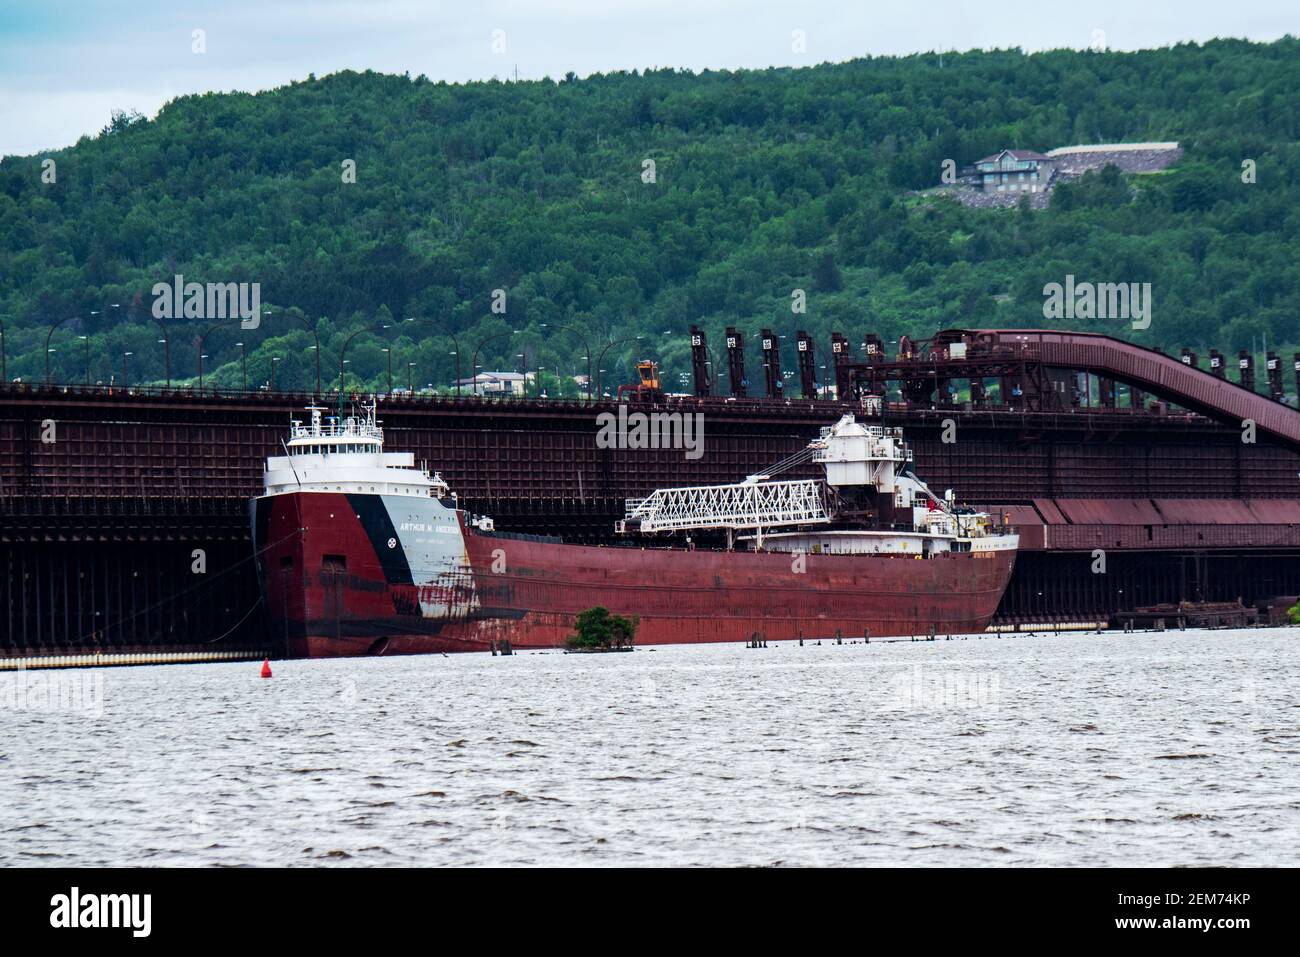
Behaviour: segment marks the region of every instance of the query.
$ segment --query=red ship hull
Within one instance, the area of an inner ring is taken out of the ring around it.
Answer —
[[[407,578],[387,515],[371,507],[377,496],[303,492],[256,499],[253,524],[270,629],[288,658],[479,651],[506,640],[515,648],[563,648],[577,614],[596,605],[639,620],[638,645],[747,641],[756,634],[767,640],[812,638],[974,633],[987,628],[1011,575],[1015,551],[965,552],[927,559],[878,555],[806,555],[628,547],[597,547],[482,533],[464,523],[464,513],[455,512],[463,561],[461,571],[424,582]]]

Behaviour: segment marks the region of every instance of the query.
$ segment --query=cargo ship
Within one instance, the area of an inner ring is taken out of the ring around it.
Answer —
[[[386,451],[374,400],[347,416],[310,405],[307,419],[292,419],[284,454],[267,458],[263,493],[250,503],[255,553],[270,635],[288,658],[482,651],[509,643],[513,649],[564,648],[580,612],[598,606],[637,620],[637,645],[709,642],[939,635],[980,632],[989,624],[1010,578],[1019,540],[1014,530],[987,513],[957,506],[951,489],[939,498],[915,475],[901,430],[863,423],[846,414],[798,454],[736,484],[663,489],[627,502],[614,545],[577,544],[555,537],[497,532],[491,518],[466,511],[441,476],[406,452]],[[780,479],[779,474],[821,466],[818,479]]]

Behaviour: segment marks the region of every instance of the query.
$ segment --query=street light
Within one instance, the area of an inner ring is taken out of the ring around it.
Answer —
[[[161,319],[153,316],[151,311],[150,315],[158,325],[164,338],[156,341],[164,345],[166,378],[168,392],[171,388],[171,375],[169,333],[166,326]]]
[[[435,320],[423,317],[407,317],[404,321],[411,322],[420,321],[428,323],[436,329],[451,338],[455,347],[454,351],[456,374],[456,393],[458,397],[461,393],[461,376],[460,359],[461,351],[457,337],[449,328]]]
[[[303,323],[305,328],[312,334],[315,343],[312,347],[315,351],[316,381],[316,386],[315,395],[319,396],[321,392],[321,353],[318,333],[315,324],[309,324],[304,316],[295,315],[294,317]]]
[[[270,391],[276,391],[276,375],[277,363],[281,361],[280,357],[271,357]]]
[[[591,401],[592,395],[592,352],[590,346],[585,337],[579,337],[584,345],[585,354],[582,358],[586,360],[586,379],[584,391],[589,402]]]
[[[85,370],[84,377],[85,385],[88,387],[90,383],[90,369],[89,346],[89,335],[81,335],[77,338],[83,340],[84,350],[84,356]]]
[[[387,367],[388,387],[387,392],[391,395],[393,389],[392,382],[392,361],[391,348],[385,348],[381,351],[386,354],[387,360]]]
[[[344,389],[344,366],[349,362],[345,358],[346,352],[351,342],[359,335],[366,332],[374,332],[374,327],[363,327],[351,333],[345,340],[340,352],[339,385],[339,399],[341,407]],[[391,328],[386,324],[379,327],[383,329]],[[391,364],[390,366],[390,381],[391,379]],[[390,392],[391,390],[391,380],[390,382]]]
[[[413,395],[413,371],[415,364],[414,362],[408,362],[408,395]]]
[[[630,337],[608,343],[601,351],[598,355],[597,366],[599,367],[603,361],[605,355],[609,349],[627,343],[643,339],[643,336],[639,336]],[[599,372],[597,394],[603,396],[603,377],[604,369],[600,367]]]
[[[477,373],[478,366],[477,361],[477,356],[480,348],[484,345],[495,340],[514,335],[516,330],[510,330],[505,332],[496,334],[488,337],[478,343],[475,347],[472,353],[471,373],[472,383],[472,388],[475,394],[478,394]]]
[[[169,342],[167,338],[156,340],[158,344],[164,344],[165,350],[165,361],[167,376],[167,387],[170,391],[171,382],[170,371],[170,363]]]
[[[206,338],[211,332],[229,323],[226,321],[222,321],[213,324],[204,331],[199,338],[198,349],[200,354],[198,366],[199,376],[199,390],[203,391],[203,365],[202,360],[210,357],[202,354]]]
[[[45,342],[45,382],[48,386],[50,382],[50,368],[49,357],[51,350],[49,344],[54,331],[67,322],[78,317],[73,316],[69,316],[59,320],[50,326]]]
[[[123,389],[129,389],[128,366],[128,358],[134,354],[130,351],[125,351],[123,354]]]

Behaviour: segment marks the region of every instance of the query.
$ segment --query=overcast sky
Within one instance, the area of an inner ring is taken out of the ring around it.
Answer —
[[[169,0],[0,0],[0,154],[28,154],[68,145],[105,126],[113,109],[134,109],[152,117],[166,101],[193,91],[268,89],[313,73],[365,68],[456,81],[513,76],[536,78],[655,66],[728,68],[810,64],[873,55],[1015,46],[1028,50],[1089,47],[1099,40],[1112,49],[1129,50],[1229,35],[1265,41],[1300,32],[1298,0],[1093,0],[1055,4],[1004,4],[965,0],[797,0],[461,0],[457,2],[406,0],[223,0],[216,2]],[[193,32],[203,30],[207,52],[193,53]],[[804,31],[806,53],[792,49],[795,30]]]

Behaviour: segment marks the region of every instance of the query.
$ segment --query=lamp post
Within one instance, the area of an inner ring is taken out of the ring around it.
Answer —
[[[314,342],[315,357],[316,375],[316,384],[315,395],[319,396],[321,393],[321,353],[318,333],[315,324],[309,324],[304,316],[295,316],[313,336]]]
[[[579,340],[583,343],[586,353],[584,357],[587,367],[587,377],[585,389],[588,401],[591,401],[592,378],[592,354],[589,343],[583,334],[578,331],[578,327],[570,325],[561,328],[567,331],[571,331],[577,333]]]
[[[90,385],[90,368],[89,345],[89,335],[80,335],[79,338],[83,341],[84,351],[84,382],[87,387]]]
[[[88,387],[90,382],[89,367],[89,334],[78,337],[86,340],[85,348],[86,352],[85,363],[86,367],[85,378],[85,383]],[[120,309],[120,304],[115,303],[106,304],[106,308],[115,310]],[[90,310],[89,315],[96,318],[102,314],[99,310]],[[91,325],[95,324],[93,318]]]
[[[366,332],[374,332],[374,327],[363,327],[351,333],[345,340],[340,352],[339,385],[339,399],[341,407],[344,388],[344,367],[347,362],[345,358],[347,349],[352,341],[358,336]],[[385,329],[391,328],[386,324],[378,328]],[[391,363],[390,365],[390,392],[391,390]]]
[[[386,354],[387,362],[387,371],[388,387],[387,392],[391,395],[393,388],[392,365],[392,352],[391,348],[384,348],[382,351]]]
[[[278,357],[271,357],[270,391],[276,391],[276,377],[277,363],[282,360]]]
[[[199,390],[203,391],[203,360],[210,357],[203,354],[204,343],[209,334],[227,323],[219,322],[208,327],[199,337],[198,350],[200,354],[198,363],[199,383]]]
[[[73,316],[69,316],[57,321],[49,327],[45,342],[45,382],[48,386],[50,382],[50,368],[49,357],[51,350],[49,344],[54,331],[67,322],[77,317]]]
[[[610,342],[601,351],[598,355],[597,365],[599,378],[597,392],[598,396],[603,396],[603,368],[599,368],[605,356],[609,349],[620,345],[643,339],[643,336],[634,336]]]
[[[413,371],[415,364],[414,362],[408,362],[408,396],[413,394]]]
[[[345,366],[348,362],[345,357],[347,349],[351,342],[359,335],[367,330],[365,328],[354,331],[346,338],[340,352],[339,379],[339,384],[338,388],[340,407],[342,405],[345,380]]]
[[[164,344],[165,350],[165,362],[167,373],[167,388],[170,392],[171,381],[170,383],[170,365],[169,344],[168,339],[165,338],[156,340],[158,344]]]
[[[479,349],[486,344],[495,340],[508,337],[514,334],[516,330],[509,330],[509,331],[490,336],[479,342],[475,347],[472,353],[471,373],[472,383],[472,388],[475,394],[478,394],[477,373],[478,366],[477,359]]]
[[[134,354],[130,351],[125,351],[123,354],[123,389],[129,389],[128,364],[128,358]]]
[[[460,359],[461,351],[457,337],[446,326],[439,322],[431,319],[420,317],[407,317],[404,321],[411,322],[420,321],[427,322],[437,330],[451,338],[455,347],[456,391],[458,397],[461,393],[461,374]]]
[[[241,391],[247,392],[246,356],[245,347],[244,343],[241,341],[235,344],[240,348],[241,356]]]
[[[169,333],[164,322],[156,317],[153,317],[164,337],[157,341],[164,345],[166,378],[168,392],[171,388],[171,375],[170,354]]]

